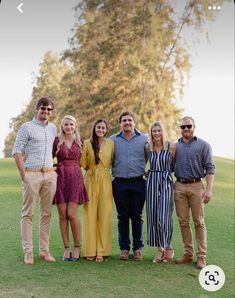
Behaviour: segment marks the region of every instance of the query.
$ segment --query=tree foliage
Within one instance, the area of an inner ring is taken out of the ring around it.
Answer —
[[[212,19],[214,15],[208,8],[209,1],[186,1],[181,16],[176,17],[173,1],[157,0],[118,0],[84,0],[77,8],[77,23],[74,29],[74,34],[70,43],[71,49],[65,52],[64,56],[70,60],[75,67],[74,82],[78,91],[72,94],[74,105],[82,108],[82,130],[87,133],[87,124],[91,123],[100,115],[108,118],[112,127],[116,129],[118,113],[126,109],[132,110],[137,116],[139,128],[146,131],[150,124],[157,119],[163,121],[171,137],[174,137],[175,130],[181,111],[176,104],[177,100],[182,96],[186,77],[190,69],[189,54],[186,49],[186,45],[181,40],[182,28],[187,25],[200,31],[206,19]],[[221,0],[214,4],[222,4]]]
[[[70,47],[63,52],[62,61],[55,54],[47,53],[40,67],[40,72],[33,90],[32,99],[25,111],[12,120],[11,124],[14,132],[16,132],[20,124],[27,119],[31,118],[34,112],[34,106],[37,99],[43,95],[49,95],[54,99],[58,112],[55,117],[55,121],[58,125],[61,116],[69,112],[78,118],[82,137],[88,137],[92,122],[99,117],[106,117],[109,121],[113,131],[118,129],[117,116],[124,110],[131,110],[136,114],[138,126],[142,131],[147,131],[150,124],[156,120],[162,120],[171,138],[175,136],[177,124],[182,111],[177,107],[177,102],[183,93],[185,82],[190,69],[190,56],[185,42],[182,38],[182,31],[185,26],[201,31],[206,20],[212,20],[215,16],[215,12],[207,9],[211,1],[201,0],[180,1],[181,13],[175,7],[176,1],[164,0],[83,0],[76,8],[76,22],[73,29],[73,35],[70,41]],[[6,140],[6,148],[10,147],[9,143],[12,139],[9,134]],[[213,1],[213,5],[221,5],[223,0]]]
[[[17,116],[11,119],[10,126],[11,131],[8,135],[5,140],[4,155],[6,157],[11,156],[12,148],[17,132],[19,128],[23,123],[32,119],[36,112],[36,104],[38,99],[46,95],[52,98],[55,103],[56,109],[53,117],[56,124],[59,125],[61,114],[62,109],[64,108],[64,104],[67,100],[68,87],[62,83],[67,80],[67,78],[70,74],[70,70],[68,66],[65,62],[62,62],[60,57],[56,54],[50,51],[45,53],[43,60],[39,66],[39,71],[38,75],[35,79],[35,84],[32,91],[32,96],[30,101],[22,112]]]

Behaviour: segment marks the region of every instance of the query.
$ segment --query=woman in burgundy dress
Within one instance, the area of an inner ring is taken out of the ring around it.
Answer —
[[[72,115],[67,115],[62,119],[61,126],[61,130],[53,145],[53,157],[57,157],[57,172],[58,176],[57,181],[57,188],[53,203],[57,205],[59,215],[59,219],[61,234],[65,248],[63,258],[64,261],[78,261],[80,254],[80,224],[77,213],[79,205],[86,203],[88,199],[84,184],[83,177],[80,167],[81,148],[82,142],[81,144],[80,136],[77,130],[77,125],[76,120]],[[69,224],[71,227],[74,243],[73,251],[71,254],[69,243]]]

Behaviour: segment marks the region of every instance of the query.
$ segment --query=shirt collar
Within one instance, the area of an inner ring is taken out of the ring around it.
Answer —
[[[49,123],[49,121],[45,124],[40,121],[35,117],[32,119],[32,123],[33,122],[39,125],[44,126],[48,125]]]
[[[198,137],[197,136],[193,136],[193,138],[189,141],[191,142],[198,139]],[[183,137],[182,137],[178,139],[178,142],[184,142],[183,139]]]
[[[133,136],[138,135],[140,135],[141,134],[139,130],[135,128],[134,127],[134,132]],[[117,137],[122,137],[124,135],[123,132],[124,131],[120,131],[117,135]]]

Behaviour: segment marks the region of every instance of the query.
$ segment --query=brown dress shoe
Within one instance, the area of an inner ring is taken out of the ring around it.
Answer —
[[[49,254],[51,253],[47,252],[42,252],[40,253],[40,257],[43,261],[44,260],[48,262],[55,262],[56,261],[54,257]]]
[[[32,254],[33,253],[25,253],[24,256],[24,263],[27,265],[33,265],[34,263],[34,258]]]
[[[143,259],[142,251],[140,250],[135,250],[133,256],[133,260],[136,261],[142,261]]]
[[[201,269],[205,267],[206,265],[206,261],[204,257],[198,257],[197,260],[196,268],[199,269]]]
[[[119,257],[120,260],[128,260],[129,258],[129,251],[127,250],[122,250]]]
[[[186,254],[183,255],[183,256],[175,261],[176,264],[184,264],[188,262],[191,262],[193,260],[193,256]]]

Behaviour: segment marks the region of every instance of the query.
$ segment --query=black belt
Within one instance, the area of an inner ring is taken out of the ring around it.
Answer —
[[[136,177],[125,178],[123,177],[116,177],[114,178],[118,181],[125,182],[133,182],[143,180],[143,175]]]
[[[185,184],[190,184],[195,183],[201,181],[201,178],[189,179],[178,179],[177,177],[177,181],[182,183]]]

